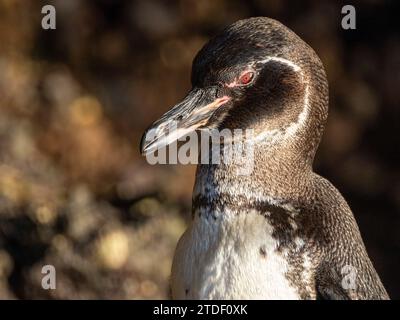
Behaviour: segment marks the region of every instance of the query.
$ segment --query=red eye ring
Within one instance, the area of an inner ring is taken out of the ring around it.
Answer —
[[[241,85],[245,85],[250,84],[254,77],[254,72],[250,71],[248,71],[241,75],[239,81]]]

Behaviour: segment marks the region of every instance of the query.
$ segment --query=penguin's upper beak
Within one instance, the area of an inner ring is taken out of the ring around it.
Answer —
[[[183,101],[176,105],[148,128],[143,135],[141,142],[140,149],[143,155],[154,152],[156,150],[166,146],[182,137],[199,128],[206,126],[207,122],[218,108],[229,101],[231,97],[225,96],[221,97],[217,97],[217,87],[209,87],[204,89],[198,88],[193,88],[183,100]]]

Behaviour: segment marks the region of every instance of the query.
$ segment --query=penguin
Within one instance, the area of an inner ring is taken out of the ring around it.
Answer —
[[[314,50],[283,24],[267,17],[256,17],[238,21],[227,27],[206,43],[194,58],[191,77],[192,89],[183,100],[150,126],[143,136],[141,144],[141,154],[148,154],[160,147],[167,145],[188,133],[209,128],[220,130],[252,129],[253,135],[242,137],[243,143],[252,143],[254,151],[252,172],[244,175],[237,174],[241,164],[231,160],[197,165],[192,205],[192,220],[178,243],[172,265],[171,290],[173,299],[269,299],[273,300],[390,299],[368,255],[355,219],[349,206],[341,194],[330,182],[313,171],[313,160],[322,136],[328,113],[328,84],[324,67]],[[173,130],[165,130],[172,121],[177,124]]]

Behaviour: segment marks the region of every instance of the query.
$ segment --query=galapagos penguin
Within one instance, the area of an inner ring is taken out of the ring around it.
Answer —
[[[198,129],[211,128],[233,130],[251,128],[254,133],[249,142],[254,143],[254,168],[249,175],[237,175],[238,163],[198,164],[193,195],[192,221],[177,245],[172,268],[171,285],[172,297],[178,299],[389,299],[388,295],[369,258],[352,211],[338,190],[327,180],[312,171],[313,160],[322,135],[328,112],[328,84],[323,65],[314,51],[292,31],[277,21],[263,16],[238,21],[229,26],[207,43],[199,52],[193,61],[191,81],[192,89],[183,101],[177,105],[148,129],[156,133],[150,140],[146,132],[142,138],[141,151],[145,154],[174,141],[183,135]],[[172,120],[177,122],[176,130],[169,132],[165,129]]]

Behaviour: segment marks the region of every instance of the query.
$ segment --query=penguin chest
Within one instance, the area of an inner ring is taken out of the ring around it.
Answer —
[[[273,229],[266,218],[259,214],[249,212],[241,213],[225,211],[221,213],[205,214],[196,215],[192,224],[181,238],[176,250],[172,271],[172,281],[171,285],[173,298],[180,299],[300,299],[298,292],[286,277],[288,263],[285,254],[277,251],[278,242],[272,235]]]

